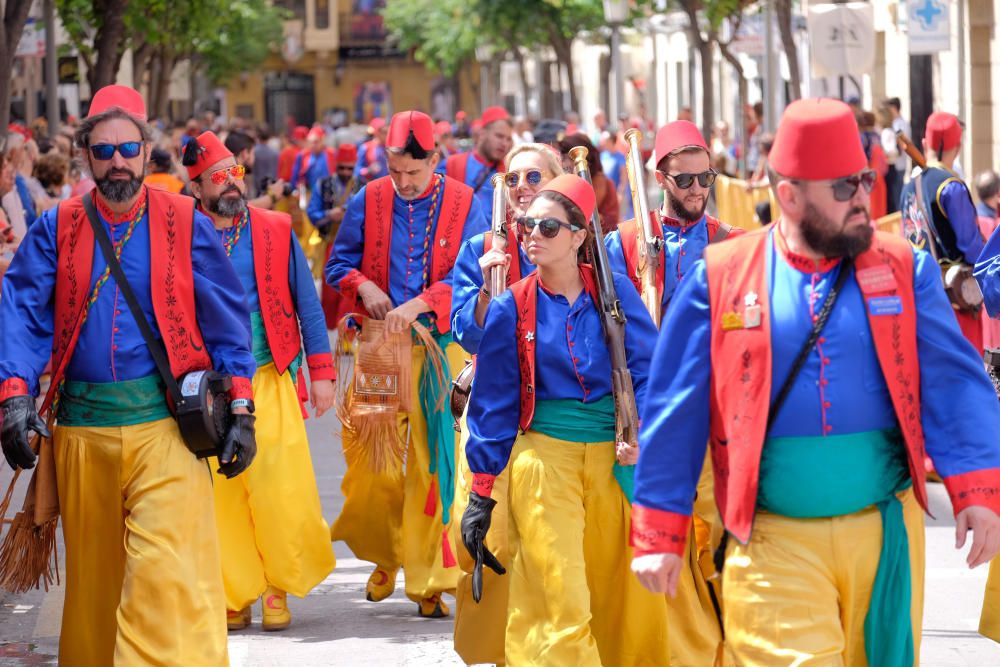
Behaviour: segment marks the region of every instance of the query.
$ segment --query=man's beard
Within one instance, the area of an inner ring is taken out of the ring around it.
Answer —
[[[127,201],[138,193],[143,183],[142,177],[128,169],[110,168],[102,178],[95,179],[96,185],[101,194],[109,201],[118,203]],[[112,174],[126,174],[130,177],[128,180],[112,179]]]
[[[233,218],[243,213],[246,209],[246,201],[244,196],[236,187],[231,185],[216,198],[208,200],[206,204],[209,211],[214,214],[224,218]],[[240,195],[237,199],[230,198],[223,196],[230,192],[235,192]]]
[[[800,224],[800,228],[803,239],[812,250],[828,258],[841,257],[856,257],[870,247],[874,232],[870,224],[870,217],[867,210],[862,207],[856,207],[849,210],[840,225],[822,213],[810,202]],[[859,213],[865,214],[865,224],[848,226],[846,222],[848,218]]]
[[[670,210],[677,219],[683,222],[690,223],[698,222],[703,217],[708,201],[707,194],[697,212],[688,211],[683,201],[675,197],[669,190],[664,190]]]

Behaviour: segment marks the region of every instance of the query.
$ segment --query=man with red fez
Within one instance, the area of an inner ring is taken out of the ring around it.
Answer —
[[[279,153],[277,174],[279,179],[289,184],[292,180],[293,168],[298,157],[304,149],[307,136],[310,130],[305,126],[296,126],[292,132],[290,137],[286,137],[287,144]]]
[[[447,390],[437,381],[451,378],[464,364],[465,354],[451,339],[452,268],[463,242],[486,229],[485,216],[470,187],[434,172],[439,160],[430,116],[413,110],[393,115],[386,141],[389,175],[370,182],[350,200],[326,268],[325,281],[342,292],[341,310],[376,320],[384,320],[388,333],[406,333],[416,321],[428,327],[448,359],[440,359],[440,379],[424,361],[430,350],[421,342],[413,343],[413,396],[410,410],[399,417],[399,435],[406,448],[406,465],[375,471],[357,453],[371,446],[355,431],[344,428],[343,443],[348,466],[342,487],[345,498],[343,509],[331,532],[334,540],[345,540],[357,557],[376,563],[366,588],[367,599],[376,602],[392,594],[398,569],[404,568],[406,594],[418,604],[420,616],[439,617],[450,613],[440,594],[454,589],[458,576],[453,547],[447,535],[454,484],[452,474],[456,444],[450,416],[436,398]]]
[[[59,650],[64,661],[83,665],[150,664],[228,665],[222,572],[213,508],[212,473],[186,446],[167,401],[162,379],[118,283],[110,276],[86,209],[92,201],[100,234],[109,235],[124,274],[154,334],[162,338],[171,373],[178,378],[193,370],[210,369],[231,377],[234,421],[225,438],[219,473],[230,478],[245,472],[255,454],[249,314],[240,284],[211,223],[190,198],[142,186],[150,143],[143,99],[134,89],[113,85],[98,90],[74,138],[98,186],[92,194],[67,200],[45,213],[29,231],[4,278],[0,306],[0,404],[3,413],[2,446],[7,461],[16,468],[33,468],[37,457],[28,444],[28,431],[46,432],[34,406],[40,378],[51,358],[51,385],[42,408],[56,418],[53,449],[66,551],[66,594]]]
[[[709,149],[699,129],[691,121],[679,120],[665,125],[656,133],[655,152],[657,161],[656,180],[664,195],[661,208],[650,212],[654,229],[664,239],[657,270],[655,284],[660,297],[661,308],[664,313],[681,279],[708,246],[744,232],[704,213],[717,173],[712,169]],[[712,665],[723,638],[717,610],[720,587],[710,585],[709,580],[715,574],[712,555],[721,538],[722,528],[715,508],[711,475],[705,470],[699,480],[691,536],[697,538],[688,551],[676,596],[668,599],[672,636],[670,647],[673,663],[687,665]],[[628,277],[641,294],[642,284],[638,271],[640,237],[636,219],[626,221],[604,238],[613,270]]]
[[[200,209],[212,219],[222,246],[240,280],[249,307],[254,361],[253,389],[257,402],[257,437],[260,456],[246,475],[231,480],[217,475],[214,480],[216,522],[223,559],[228,629],[243,629],[250,623],[252,603],[262,597],[264,630],[282,630],[292,622],[285,593],[303,597],[326,577],[336,565],[322,514],[299,397],[310,398],[318,418],[332,406],[334,369],[326,327],[308,263],[293,233],[289,214],[246,206],[245,170],[213,132],[205,132],[187,145],[183,162],[187,168],[191,191]],[[307,391],[301,367],[303,342],[310,383]]]
[[[346,210],[348,200],[358,190],[359,184],[354,176],[358,155],[357,147],[349,142],[338,146],[336,157],[336,175],[324,178],[312,191],[307,212],[310,220],[320,234],[322,241],[316,248],[313,255],[313,272],[316,277],[322,278],[322,271],[332,251],[333,244]],[[339,304],[339,293],[324,282],[322,286],[322,303],[328,329],[335,329],[337,323],[335,318]]]
[[[681,569],[696,483],[710,442],[717,504],[730,536],[723,573],[725,641],[737,665],[762,665],[819,663],[905,667],[918,664],[923,598],[924,536],[921,508],[928,508],[923,459],[927,453],[942,476],[954,506],[958,547],[973,533],[967,563],[973,568],[992,559],[1000,543],[1000,446],[993,436],[1000,428],[1000,407],[977,354],[963,339],[941,287],[934,258],[893,235],[873,231],[868,214],[874,177],[867,164],[852,111],[841,101],[812,99],[796,101],[785,110],[770,156],[771,180],[782,214],[777,223],[709,248],[680,284],[657,343],[642,420],[631,538],[637,554],[631,568],[650,590],[674,592]]]
[[[490,211],[493,193],[492,176],[504,168],[502,161],[513,145],[513,123],[507,111],[501,107],[488,107],[480,119],[481,127],[475,142],[474,151],[452,155],[447,159],[445,168],[448,176],[468,185],[472,188],[484,210]]]
[[[386,133],[386,123],[384,118],[378,117],[372,119],[368,131],[371,138],[367,141],[361,144],[359,154],[354,164],[354,178],[356,182],[362,185],[388,174],[388,166],[385,147]]]
[[[311,191],[320,179],[331,176],[335,173],[336,156],[333,149],[325,145],[325,132],[322,127],[316,126],[311,129],[306,136],[305,147],[296,158],[294,163],[290,182],[293,188],[299,188],[304,186]]]
[[[455,139],[451,124],[447,121],[437,121],[434,126],[434,133],[438,148],[442,155],[442,159],[446,161],[448,157],[458,152],[458,148]]]

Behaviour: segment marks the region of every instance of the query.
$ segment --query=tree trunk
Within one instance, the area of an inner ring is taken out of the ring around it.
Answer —
[[[157,106],[151,107],[154,117],[161,119],[167,119],[169,115],[169,88],[172,80],[172,76],[178,60],[176,56],[166,54],[163,58],[158,85],[157,98]]]
[[[7,73],[8,80],[6,85],[0,85],[0,140],[5,139],[9,122],[10,110],[10,91],[9,78],[13,69],[15,53],[32,4],[32,0],[6,0],[3,19],[3,29],[0,33],[0,71]]]
[[[570,102],[571,110],[578,113],[579,111],[579,98],[574,83],[574,70],[572,60],[572,38],[565,38],[557,29],[553,29],[549,31],[552,39],[552,46],[556,53],[557,61],[565,71],[567,77],[570,96]],[[563,107],[562,112],[568,111]]]
[[[797,48],[792,30],[792,0],[774,0],[774,6],[777,18],[779,31],[789,68],[791,102],[801,98],[801,78]]]
[[[141,45],[133,50],[133,88],[148,96],[149,92],[148,88],[144,88],[148,81],[147,77],[153,50],[152,45],[144,41]]]
[[[521,88],[521,97],[523,101],[525,115],[527,115],[528,109],[528,104],[529,90],[526,65],[523,55],[519,48],[515,46],[511,51],[518,66],[518,72]]]
[[[725,43],[718,41],[717,43],[722,56],[734,69],[738,76],[738,87],[739,109],[738,121],[739,125],[739,135],[741,139],[740,161],[745,161],[749,150],[749,137],[744,126],[743,111],[748,106],[748,86],[743,67],[737,56],[731,52],[729,42]],[[746,173],[746,166],[743,172]]]
[[[130,0],[106,0],[96,13],[103,19],[94,40],[94,49],[96,56],[93,69],[88,70],[88,81],[92,95],[100,88],[114,83],[120,63],[125,35],[124,15]]]
[[[701,125],[702,133],[708,140],[711,136],[715,113],[714,107],[713,62],[713,40],[710,34],[708,38],[702,35],[698,22],[697,15],[700,3],[693,0],[681,0],[679,3],[688,18],[688,37],[700,56],[700,67],[702,91]]]

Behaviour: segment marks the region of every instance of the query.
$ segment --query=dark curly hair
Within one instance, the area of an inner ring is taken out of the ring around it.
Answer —
[[[57,152],[50,152],[41,156],[35,165],[33,175],[47,192],[51,188],[59,188],[65,183],[69,169],[69,159],[65,156]]]

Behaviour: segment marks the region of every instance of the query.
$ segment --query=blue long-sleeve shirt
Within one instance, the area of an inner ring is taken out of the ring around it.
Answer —
[[[38,215],[35,204],[30,192],[26,178],[19,173],[15,174],[15,184],[24,212],[26,227],[31,227],[37,219]]]
[[[291,243],[289,256],[288,279],[292,298],[298,318],[303,342],[307,355],[330,353],[330,345],[323,311],[316,290],[308,263],[293,231],[291,235]],[[252,235],[249,227],[240,236],[229,257],[242,285],[250,312],[256,312],[261,310],[253,253]],[[225,232],[219,229],[218,233],[221,240]],[[254,223],[251,215],[250,227]]]
[[[311,154],[308,166],[304,175],[304,181],[306,185],[310,190],[314,189],[317,181],[331,175],[327,158],[327,154],[333,151],[328,148],[324,148],[320,154]],[[295,159],[293,164],[292,179],[291,183],[293,187],[298,187],[300,180],[303,176],[301,172],[304,158],[304,153],[300,153]]]
[[[3,280],[0,312],[0,381],[13,377],[24,379],[33,395],[39,392],[38,379],[50,357],[54,327],[54,301],[57,260],[57,208],[45,212],[27,233]],[[250,379],[256,367],[251,352],[249,312],[240,281],[227,259],[211,221],[198,211],[194,213],[192,255],[196,316],[208,352],[216,371]],[[120,382],[157,374],[155,364],[121,293],[112,276],[102,288],[87,317],[65,375],[68,380],[96,383]],[[121,254],[121,266],[153,331],[159,333],[153,310],[150,280],[150,243],[148,212],[139,222]],[[89,296],[92,286],[107,265],[95,240],[92,275],[84,294]],[[112,225],[98,214],[115,244],[125,235],[127,221]]]
[[[307,208],[307,214],[312,224],[317,227],[322,227],[330,221],[326,218],[328,209],[324,202],[323,191],[326,179],[324,179],[312,188],[309,201]],[[337,177],[328,177],[337,201],[341,200],[347,185]]]
[[[492,201],[494,189],[490,179],[497,173],[497,166],[483,162],[473,150],[468,155],[465,173],[465,184],[475,189],[477,184],[481,182],[481,184],[476,192],[476,196],[484,211],[490,211],[492,207]]]
[[[688,225],[674,225],[664,224],[664,239],[669,243],[673,243],[678,246],[672,256],[668,256],[665,268],[665,273],[672,273],[678,281],[690,270],[694,263],[702,258],[704,251],[710,240],[708,234],[707,218],[703,215],[699,221]]]
[[[585,290],[572,305],[563,295],[551,294],[538,285],[536,336],[536,400],[569,399],[591,404],[611,394],[611,363],[599,314],[594,302]],[[517,312],[513,294],[508,290],[491,302],[479,351],[476,374],[468,406],[467,421],[469,432],[466,454],[472,472],[497,475],[506,467],[519,427],[520,378],[516,337]],[[642,404],[646,392],[650,361],[656,336],[656,329],[635,290],[624,276],[614,274],[614,282],[627,318],[625,329],[626,354],[638,405]]]
[[[984,242],[977,221],[977,214],[965,183],[952,181],[946,184],[942,190],[940,196],[941,205],[955,234],[957,248],[964,256],[968,263],[974,264],[983,252]]]
[[[645,404],[641,406],[640,454],[636,477],[636,505],[689,515],[709,436],[711,354],[710,349],[711,324],[705,263],[699,260],[680,285],[657,341]],[[917,318],[917,344],[920,367],[921,415],[927,450],[939,473],[945,477],[984,468],[1000,467],[1000,447],[984,448],[983,434],[1000,432],[1000,407],[977,354],[961,333],[951,307],[941,287],[939,269],[927,252],[914,252],[914,287]],[[815,349],[811,352],[770,432],[770,437],[839,435],[895,427],[897,422],[867,322],[866,305],[853,274],[847,281]],[[768,299],[771,308],[772,372],[772,402],[784,381],[799,347],[812,327],[810,304],[818,312],[840,270],[839,265],[818,273],[801,272],[789,265],[770,244],[767,257]]]
[[[484,327],[480,327],[476,321],[475,314],[479,291],[483,286],[483,276],[479,261],[485,253],[485,234],[481,233],[464,242],[458,255],[453,272],[451,326],[455,341],[470,354],[476,354],[484,332]],[[520,261],[521,277],[525,277],[535,269],[514,234],[508,236],[507,254],[511,255],[511,261]]]
[[[361,144],[358,149],[358,157],[352,177],[360,182],[367,182],[388,175],[387,155],[383,145],[369,141]]]
[[[664,225],[664,251],[662,259],[664,263],[664,282],[661,303],[664,312],[672,297],[680,279],[678,267],[680,258],[681,246],[677,239],[676,234],[667,235],[667,230],[674,229]],[[630,276],[630,271],[626,261],[620,231],[616,230],[606,235],[604,240],[608,253],[609,263],[613,272],[626,276]],[[636,290],[633,282],[632,289]]]
[[[417,199],[406,201],[394,193],[392,205],[392,227],[389,272],[389,286],[388,295],[394,306],[398,306],[421,294],[429,286],[424,284],[424,269],[430,270],[431,253],[428,249],[434,237],[440,216],[443,191],[442,186],[430,230],[429,240],[427,220],[433,197],[429,191]],[[366,185],[350,200],[325,271],[326,282],[335,288],[352,270],[360,270],[364,249],[364,237]],[[463,242],[475,235],[487,230],[486,218],[477,200],[473,198],[462,233]],[[452,286],[453,270],[448,273],[443,282]]]

